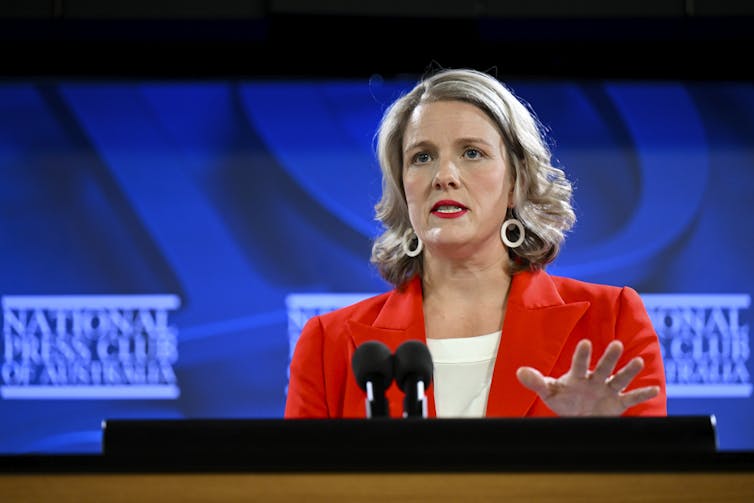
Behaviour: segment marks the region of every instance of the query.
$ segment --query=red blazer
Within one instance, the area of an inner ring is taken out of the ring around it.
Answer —
[[[487,417],[555,416],[535,393],[520,384],[515,374],[519,366],[532,366],[546,375],[558,377],[568,371],[576,344],[582,338],[590,338],[593,348],[590,368],[594,367],[609,342],[615,339],[622,340],[624,350],[616,370],[638,355],[643,356],[645,367],[627,389],[652,385],[660,385],[661,392],[657,397],[626,410],[624,415],[667,415],[665,376],[659,341],[640,296],[631,288],[593,284],[556,276],[541,271],[515,273],[511,284],[505,317],[486,410]],[[290,379],[284,417],[289,418],[366,418],[365,395],[352,374],[351,359],[356,347],[369,340],[381,341],[394,351],[404,340],[415,339],[426,342],[423,314],[421,280],[417,277],[410,281],[403,290],[394,290],[310,319],[303,329],[294,351],[290,368]],[[391,417],[402,417],[403,395],[394,382],[387,392]],[[431,384],[427,390],[429,417],[436,417],[433,389]]]

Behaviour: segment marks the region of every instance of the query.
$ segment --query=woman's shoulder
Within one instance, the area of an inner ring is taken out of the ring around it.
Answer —
[[[616,302],[623,296],[638,296],[637,292],[631,287],[626,285],[618,285],[594,282],[569,277],[554,275],[549,275],[564,301],[568,302],[585,301],[593,302],[597,301]]]
[[[353,320],[365,322],[374,319],[392,294],[393,290],[381,293],[369,294],[363,299],[354,301],[349,304],[321,314],[319,317],[324,324],[337,323],[343,322],[347,320]]]

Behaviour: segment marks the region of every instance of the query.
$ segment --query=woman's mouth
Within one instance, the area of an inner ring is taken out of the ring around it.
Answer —
[[[456,201],[444,200],[434,204],[431,210],[432,214],[440,218],[456,218],[461,216],[468,212],[468,208]]]

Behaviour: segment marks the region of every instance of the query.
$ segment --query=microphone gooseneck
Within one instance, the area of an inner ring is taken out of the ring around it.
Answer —
[[[367,396],[365,401],[367,418],[390,416],[386,395],[386,391],[394,379],[394,370],[393,355],[389,348],[383,343],[378,341],[367,341],[359,346],[354,353],[352,359],[352,369],[356,380],[361,389],[366,392]]]
[[[405,393],[403,417],[427,417],[427,401],[425,393],[432,381],[433,375],[433,361],[428,348],[423,342],[416,340],[409,340],[399,346],[394,355],[394,372],[397,385]]]

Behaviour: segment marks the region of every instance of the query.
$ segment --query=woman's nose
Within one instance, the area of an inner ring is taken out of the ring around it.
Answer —
[[[460,188],[460,180],[458,170],[455,164],[450,161],[445,161],[440,163],[434,177],[433,183],[434,189],[442,190],[452,188]]]

